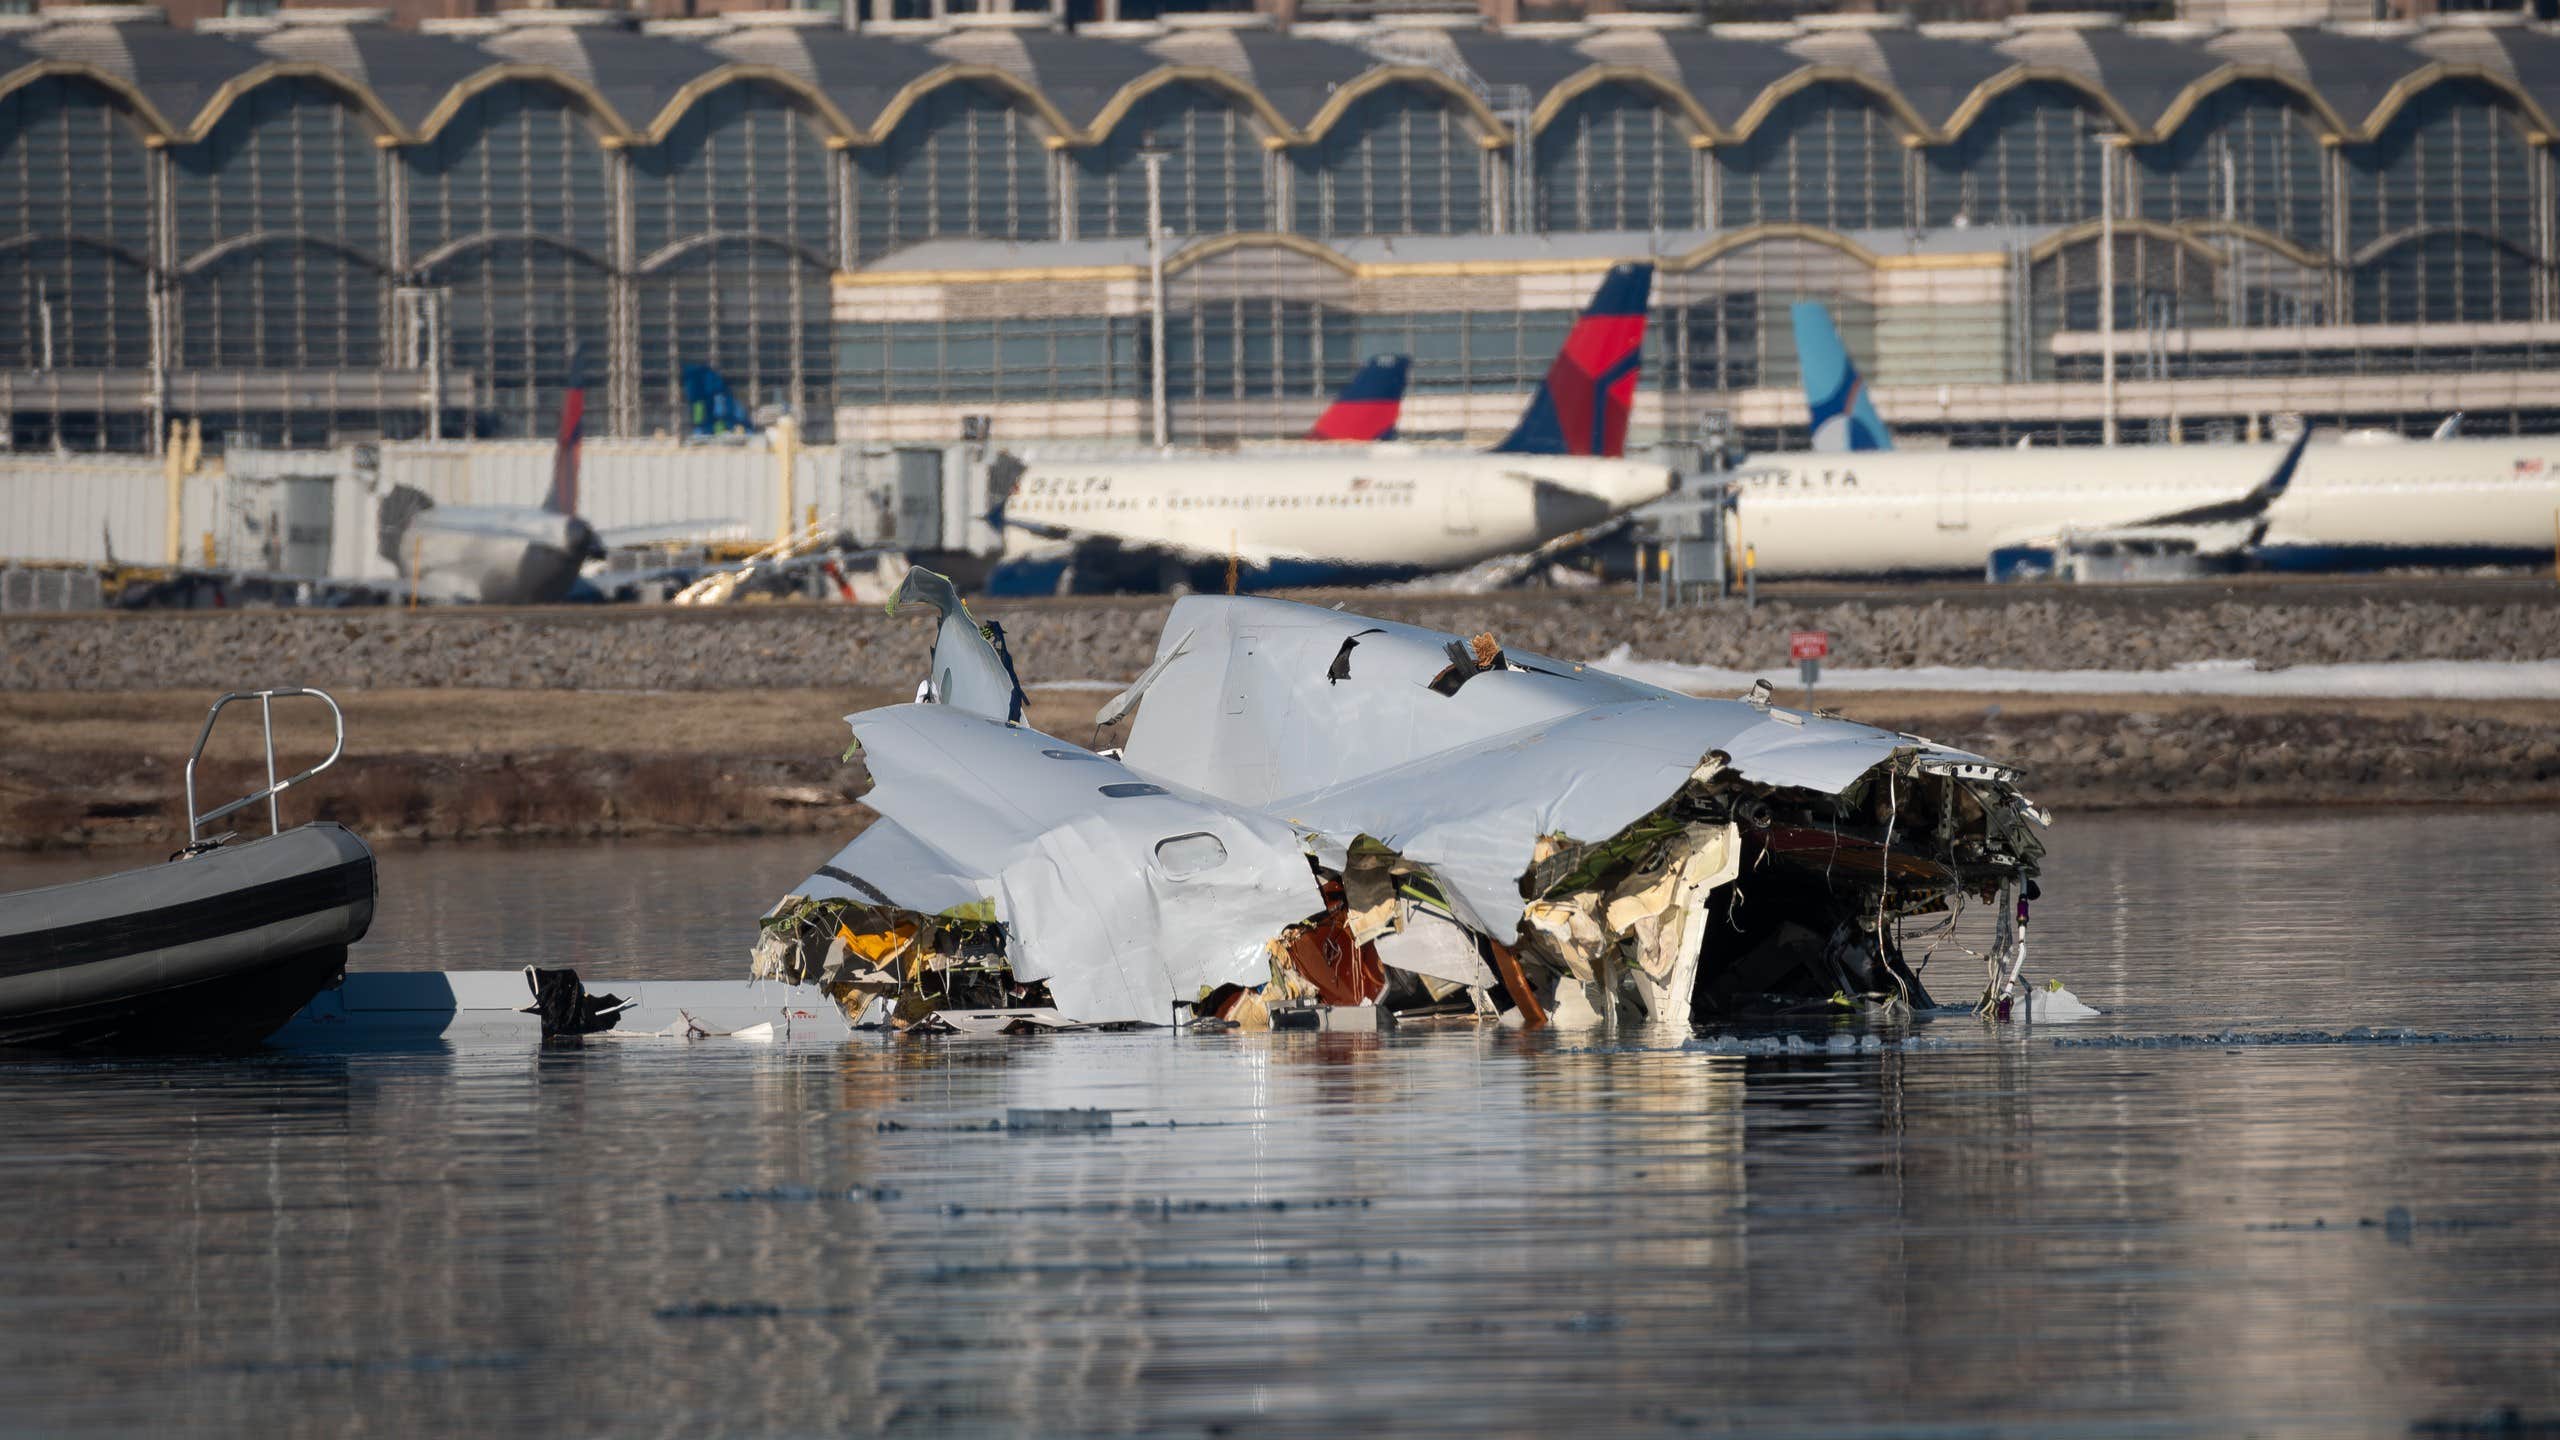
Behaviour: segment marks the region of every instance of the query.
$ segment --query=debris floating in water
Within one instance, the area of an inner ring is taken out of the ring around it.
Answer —
[[[2031,1020],[2041,1023],[2069,1022],[2099,1017],[2103,1013],[2082,1001],[2055,979],[2044,985],[2030,988],[2028,996]]]
[[[2230,1029],[2219,1033],[2172,1035],[2061,1037],[2051,1041],[2056,1048],[2130,1049],[2244,1048],[2334,1045],[2427,1045],[2530,1042],[2534,1037],[2489,1033],[2422,1033],[2409,1028],[2385,1029],[2359,1026],[2343,1032],[2308,1030],[2248,1033]]]
[[[1108,1131],[1112,1126],[1112,1111],[1100,1109],[1052,1109],[1012,1108],[1007,1113],[1005,1128],[1010,1132],[1093,1133]]]
[[[2086,1012],[2065,991],[2027,998],[2020,973],[2047,815],[2018,792],[2015,768],[1918,738],[1748,699],[1706,701],[1505,646],[1494,632],[1445,633],[1280,600],[1190,595],[1172,607],[1153,663],[1097,712],[1096,729],[1130,723],[1120,750],[1093,750],[1026,727],[1021,684],[1000,627],[974,618],[945,578],[917,569],[891,604],[932,610],[936,637],[918,700],[847,717],[873,787],[861,798],[882,817],[767,913],[751,965],[755,977],[823,987],[853,1023],[961,1035],[1122,1024],[1359,1031],[1413,1023],[1661,1029],[1824,1002],[1889,1020],[1935,1006],[1904,948],[1907,922],[1939,936],[1973,903],[1997,918],[1980,1008],[2002,1021]]]
[[[2278,1222],[2248,1226],[2252,1232],[2344,1233],[2357,1230],[2381,1230],[2392,1241],[2405,1242],[2417,1233],[2454,1234],[2480,1230],[2510,1228],[2514,1222],[2506,1219],[2460,1217],[2419,1219],[2405,1206],[2395,1205],[2388,1208],[2381,1218],[2361,1217],[2351,1223],[2329,1224],[2324,1217],[2316,1217],[2310,1222]]]

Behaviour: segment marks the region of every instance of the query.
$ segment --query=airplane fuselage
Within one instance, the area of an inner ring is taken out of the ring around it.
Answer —
[[[1520,553],[1669,492],[1674,478],[1667,467],[1620,460],[1433,450],[1392,445],[1336,445],[1283,452],[1027,459],[1005,508],[1009,558],[1056,550],[1062,535],[1203,561],[1234,554],[1243,565],[1312,579],[1330,567],[1353,573],[1427,572],[1459,568],[1495,556]]]
[[[436,506],[419,512],[410,522],[400,544],[399,565],[423,600],[511,605],[556,603],[567,596],[585,560],[599,549],[592,529],[580,518],[528,506]]]
[[[2206,445],[1769,454],[1756,456],[1736,472],[1729,542],[1737,557],[1750,546],[1760,573],[1773,576],[1908,573],[1982,573],[1991,550],[2075,530],[2120,526],[2244,494],[2267,477],[2283,453],[2275,443]],[[2546,558],[2553,551],[2555,513],[2560,511],[2560,436],[2377,444],[2314,442],[2290,485],[2267,509],[2268,528],[2256,554],[2264,565],[2314,568]]]

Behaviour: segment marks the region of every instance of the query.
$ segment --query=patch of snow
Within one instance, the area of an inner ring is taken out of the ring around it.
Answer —
[[[2283,669],[2189,668],[2166,670],[2046,670],[1933,666],[1890,669],[1849,667],[1825,668],[1818,691],[1998,693],[2100,695],[2161,695],[2472,700],[2560,699],[2560,660],[2523,661],[2427,661],[2297,666]],[[1783,693],[1794,688],[1793,667],[1779,663],[1751,671],[1639,659],[1623,644],[1594,666],[1626,678],[1701,695],[1741,695],[1764,676]]]

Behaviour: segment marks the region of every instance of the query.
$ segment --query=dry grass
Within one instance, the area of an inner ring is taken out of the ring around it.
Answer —
[[[847,835],[865,822],[860,765],[843,763],[844,713],[907,699],[907,692],[821,690],[656,694],[434,690],[348,693],[348,759],[281,801],[285,822],[332,818],[375,840],[825,831]],[[2560,706],[2533,702],[2343,701],[1823,692],[1819,701],[1862,720],[1980,747],[2031,766],[2035,794],[2060,808],[2460,801],[2546,802],[2560,797]],[[0,693],[0,850],[130,844],[174,848],[184,829],[181,771],[207,703],[201,694]],[[198,782],[208,807],[258,787],[264,776],[254,713],[227,717]],[[1091,742],[1095,692],[1035,692],[1030,723],[1079,744]],[[327,730],[313,714],[280,710],[279,768],[300,767],[326,752]],[[263,809],[230,819],[243,832],[264,828]]]

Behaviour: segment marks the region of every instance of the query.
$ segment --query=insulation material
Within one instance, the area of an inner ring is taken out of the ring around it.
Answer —
[[[1450,986],[1489,991],[1498,983],[1473,933],[1447,917],[1408,901],[1403,904],[1402,928],[1379,935],[1373,943],[1377,956],[1386,966]],[[1449,993],[1436,987],[1427,987],[1436,1001]]]

